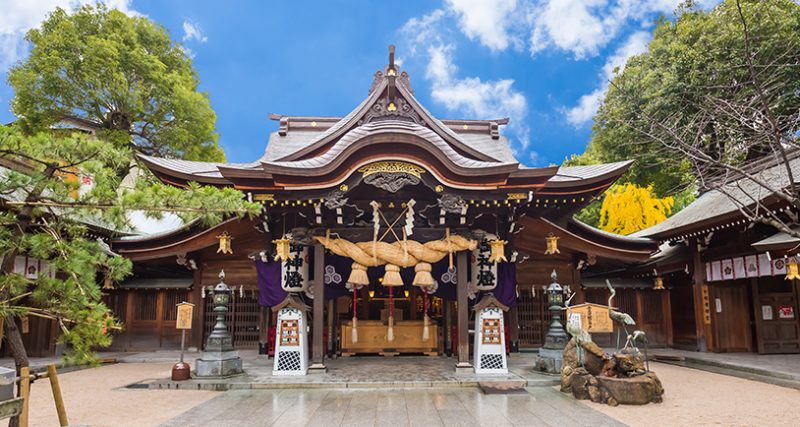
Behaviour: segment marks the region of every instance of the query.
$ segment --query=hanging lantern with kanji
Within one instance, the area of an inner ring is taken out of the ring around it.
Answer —
[[[233,254],[232,248],[231,246],[231,242],[233,238],[227,231],[224,231],[219,235],[215,237],[219,240],[219,246],[216,253],[229,254]]]
[[[557,242],[560,238],[552,233],[550,233],[545,237],[546,243],[546,249],[544,253],[545,255],[560,254],[560,250],[558,248]]]

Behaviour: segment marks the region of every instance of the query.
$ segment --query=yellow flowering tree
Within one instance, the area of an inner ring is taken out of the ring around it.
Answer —
[[[654,195],[653,183],[646,187],[642,187],[632,183],[613,185],[605,194],[600,211],[600,221],[599,228],[606,231],[623,235],[627,235],[654,225],[664,220],[671,214],[674,204],[674,198],[670,196],[659,198]]]

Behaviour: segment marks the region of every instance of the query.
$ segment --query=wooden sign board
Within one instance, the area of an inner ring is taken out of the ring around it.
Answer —
[[[580,315],[580,325],[587,331],[591,333],[608,333],[613,332],[613,323],[610,319],[607,306],[591,303],[583,303],[569,308],[572,315]]]
[[[177,305],[176,329],[192,329],[192,317],[194,304],[186,302],[178,303]]]

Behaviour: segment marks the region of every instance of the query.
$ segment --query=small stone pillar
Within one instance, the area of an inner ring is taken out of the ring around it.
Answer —
[[[233,292],[224,282],[225,273],[221,271],[219,275],[220,281],[210,292],[214,303],[213,311],[216,315],[216,322],[212,331],[207,338],[204,351],[202,357],[196,360],[195,376],[203,378],[215,378],[237,375],[243,373],[241,358],[233,348],[231,335],[227,330],[225,323],[225,315],[228,311],[228,303]]]

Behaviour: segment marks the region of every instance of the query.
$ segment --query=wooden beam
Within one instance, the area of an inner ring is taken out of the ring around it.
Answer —
[[[324,273],[324,247],[320,244],[314,245],[314,285],[312,340],[312,354],[311,365],[308,371],[321,372],[325,372],[326,368],[323,362],[324,358],[324,344],[323,340],[324,330]]]
[[[456,265],[457,273],[457,318],[458,340],[458,355],[456,368],[471,368],[472,366],[469,362],[469,337],[468,322],[469,318],[467,288],[468,288],[467,277],[467,251],[462,251],[457,253],[457,261]]]

